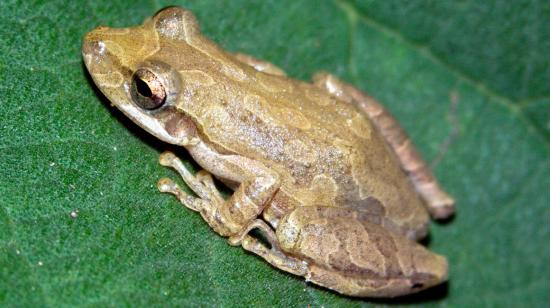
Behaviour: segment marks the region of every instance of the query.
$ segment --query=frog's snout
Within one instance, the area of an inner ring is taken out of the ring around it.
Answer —
[[[84,38],[81,52],[86,66],[91,74],[98,73],[104,74],[117,69],[118,67],[118,62],[116,54],[113,53],[113,49],[118,47],[116,43],[112,41],[108,35],[112,30],[112,28],[104,27],[99,27],[86,34]]]
[[[97,56],[101,55],[105,53],[105,45],[103,37],[101,33],[108,31],[109,27],[100,26],[86,34],[83,40],[82,53],[84,57],[89,56]]]
[[[109,58],[106,54],[106,47],[104,42],[100,40],[89,39],[88,35],[84,40],[82,48],[82,55],[86,66],[91,74],[98,73],[103,73],[108,70],[111,63]]]
[[[104,43],[100,41],[88,40],[87,37],[84,41],[82,48],[82,53],[84,57],[87,57],[94,56],[101,53],[102,48],[104,48],[103,44]]]

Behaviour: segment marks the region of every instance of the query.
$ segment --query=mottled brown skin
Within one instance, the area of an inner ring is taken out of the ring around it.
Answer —
[[[429,218],[427,209],[436,217],[446,217],[453,212],[453,200],[442,191],[398,124],[378,103],[354,88],[327,74],[318,74],[313,84],[287,78],[283,71],[271,64],[246,55],[228,53],[201,35],[195,17],[188,10],[172,7],[159,12],[141,26],[123,29],[100,27],[87,34],[83,46],[83,57],[93,80],[110,101],[141,127],[165,142],[184,146],[204,170],[193,176],[171,152],[161,154],[160,162],[177,170],[199,198],[188,195],[169,179],[162,179],[157,186],[162,191],[174,194],[184,205],[200,214],[216,232],[229,238],[229,244],[239,245],[263,258],[274,266],[341,293],[354,296],[388,297],[414,293],[447,280],[447,264],[444,258],[429,251],[414,241],[425,236]],[[234,193],[227,201],[222,198],[212,181],[211,174],[234,189]],[[270,248],[248,233],[257,228],[267,237]]]

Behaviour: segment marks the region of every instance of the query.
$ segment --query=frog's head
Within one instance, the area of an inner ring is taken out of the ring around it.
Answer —
[[[190,118],[177,106],[181,99],[182,85],[178,69],[182,64],[174,50],[180,48],[190,48],[184,42],[199,34],[199,29],[195,18],[189,11],[175,7],[170,7],[160,11],[152,18],[145,20],[142,26],[119,29],[99,27],[85,35],[82,52],[85,64],[96,85],[109,100],[114,105],[133,121],[152,134],[163,141],[179,145],[187,145],[196,135],[195,127]]]

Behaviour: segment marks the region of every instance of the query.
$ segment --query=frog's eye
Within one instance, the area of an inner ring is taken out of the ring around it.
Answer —
[[[151,71],[147,69],[139,69],[134,74],[132,78],[131,95],[135,103],[140,107],[144,109],[150,110],[158,108],[164,104],[166,100],[166,90],[159,77]]]

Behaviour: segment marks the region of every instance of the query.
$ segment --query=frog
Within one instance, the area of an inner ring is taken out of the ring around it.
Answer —
[[[316,73],[310,82],[290,78],[282,69],[271,63],[246,54],[227,51],[201,33],[198,21],[191,11],[178,7],[169,7],[159,11],[140,25],[126,28],[98,27],[85,35],[81,49],[85,66],[94,83],[112,105],[148,133],[172,147],[183,147],[202,169],[194,174],[173,151],[160,154],[159,164],[174,169],[193,193],[188,193],[169,177],[160,179],[157,186],[160,192],[172,194],[187,208],[198,213],[215,232],[225,238],[231,246],[239,246],[281,270],[302,277],[309,282],[351,297],[393,297],[415,293],[448,281],[448,263],[445,257],[428,250],[420,241],[427,235],[430,218],[445,219],[454,213],[454,199],[443,190],[403,129],[389,111],[373,98],[335,76],[325,72]],[[220,193],[220,184],[232,190],[228,196]]]

